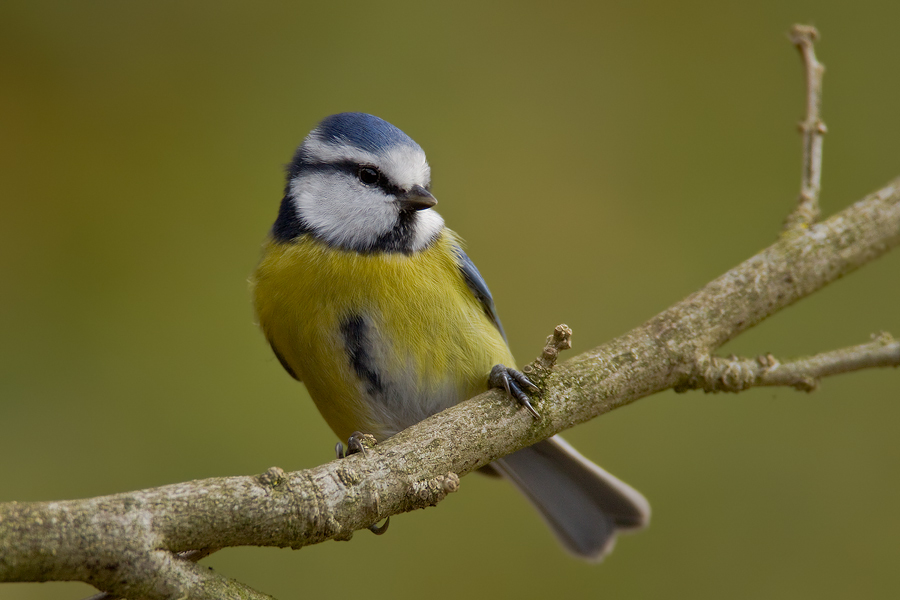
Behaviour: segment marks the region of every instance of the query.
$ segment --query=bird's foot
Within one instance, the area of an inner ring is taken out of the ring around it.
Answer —
[[[532,405],[528,396],[523,390],[523,388],[533,393],[539,392],[539,388],[534,384],[523,374],[515,369],[509,368],[501,364],[497,364],[491,370],[488,381],[489,387],[504,389],[507,393],[513,397],[522,405],[530,411],[534,418],[541,419],[540,415]]]
[[[373,435],[356,431],[352,433],[347,442],[347,450],[345,454],[343,443],[338,442],[335,447],[336,458],[341,459],[348,457],[354,454],[360,453],[366,456],[366,446],[374,446],[378,443]]]
[[[335,451],[337,459],[342,459],[350,456],[354,454],[361,453],[365,458],[366,454],[366,445],[374,446],[377,442],[372,434],[367,434],[357,431],[352,433],[348,440],[346,454],[344,451],[344,447],[342,443],[338,442],[335,447]],[[381,526],[376,523],[367,527],[371,532],[377,535],[382,535],[387,531],[390,523],[390,517],[388,517]]]

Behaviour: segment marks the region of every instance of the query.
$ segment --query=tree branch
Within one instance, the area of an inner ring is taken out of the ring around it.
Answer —
[[[429,418],[366,452],[308,470],[286,473],[276,467],[257,477],[215,478],[84,500],[0,504],[0,581],[82,580],[107,592],[132,598],[264,598],[261,594],[200,567],[177,553],[241,545],[300,547],[331,539],[349,539],[353,532],[395,514],[433,505],[458,488],[460,477],[503,456],[638,399],[663,390],[713,387],[735,369],[752,372],[751,385],[803,385],[824,376],[854,369],[897,364],[897,343],[887,336],[861,346],[781,364],[766,358],[765,364],[711,357],[712,352],[748,328],[900,245],[900,177],[824,222],[800,219],[805,224],[631,332],[556,366],[557,352],[569,346],[570,331],[562,325],[548,341],[541,358],[524,368],[543,391],[534,402],[542,417],[539,421],[495,389]]]

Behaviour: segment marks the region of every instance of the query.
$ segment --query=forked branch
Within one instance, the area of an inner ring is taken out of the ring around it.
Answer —
[[[790,386],[801,391],[811,392],[816,389],[821,378],[869,368],[900,366],[900,343],[887,333],[874,334],[872,342],[783,362],[778,361],[772,354],[761,355],[755,359],[733,357],[726,358],[710,356],[689,379],[675,389],[680,392],[692,389],[700,389],[706,392],[739,392],[756,386]]]

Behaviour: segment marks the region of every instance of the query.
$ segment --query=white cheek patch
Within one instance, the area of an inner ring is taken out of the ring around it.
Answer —
[[[319,237],[337,246],[347,247],[372,245],[395,226],[399,210],[392,199],[377,189],[362,187],[353,179],[339,173],[313,173],[296,178],[291,184],[291,192],[299,215]]]

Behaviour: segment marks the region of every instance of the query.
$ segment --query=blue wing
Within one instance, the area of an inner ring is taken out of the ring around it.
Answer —
[[[497,328],[504,340],[508,342],[504,331],[496,311],[492,297],[486,283],[475,265],[462,249],[454,244],[453,248],[458,258],[458,265],[461,272],[467,285],[484,309],[485,313]]]

